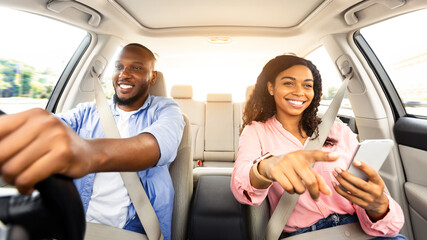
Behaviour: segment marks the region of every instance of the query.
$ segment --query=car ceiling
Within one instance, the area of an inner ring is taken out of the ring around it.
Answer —
[[[295,27],[306,19],[312,14],[327,5],[331,1],[311,0],[274,0],[264,1],[254,0],[250,1],[244,0],[237,0],[231,1],[227,0],[205,1],[184,0],[180,1],[168,0],[160,0],[156,1],[144,0],[141,1],[137,0],[130,1],[126,0],[110,0],[115,6],[123,8],[129,15],[134,17],[142,27],[152,29],[188,28],[199,27],[222,26],[253,27],[286,28]]]
[[[55,0],[15,0],[0,2],[1,5],[35,13],[60,20],[74,25],[96,34],[102,34],[113,35],[121,39],[123,43],[132,42],[139,42],[154,50],[159,56],[164,58],[165,65],[188,63],[197,67],[197,63],[206,64],[206,61],[198,61],[197,59],[213,55],[222,56],[226,65],[237,61],[250,67],[256,66],[260,69],[268,60],[277,55],[287,52],[292,52],[304,56],[321,44],[321,40],[324,36],[336,33],[347,33],[360,27],[396,14],[399,10],[391,10],[381,4],[374,4],[369,8],[357,13],[360,21],[353,25],[348,25],[344,19],[344,14],[353,6],[364,1],[358,0],[262,0],[206,0],[202,1],[188,0],[84,0],[78,1],[97,11],[101,17],[100,25],[95,27],[88,24],[89,15],[70,7],[58,14],[47,9],[47,4]],[[213,38],[224,38],[231,41],[227,44],[212,44],[209,40]],[[422,1],[409,1],[404,6],[415,7]]]
[[[340,32],[355,26],[348,26],[345,22],[343,16],[345,10],[361,1],[359,0],[270,0],[266,1],[254,0],[214,0],[206,0],[202,1],[186,0],[179,1],[169,0],[85,0],[79,1],[99,12],[101,16],[101,24],[97,27],[93,27],[87,24],[88,15],[73,8],[69,8],[60,13],[55,13],[46,9],[47,0],[17,0],[0,3],[18,9],[34,12],[71,23],[77,26],[99,34],[110,34],[122,37],[124,41],[149,41],[153,38],[160,42],[159,46],[166,42],[186,48],[186,46],[205,49],[209,37],[229,37],[238,50],[240,45],[246,49],[244,45],[252,46],[252,51],[257,51],[257,46],[265,50],[266,46],[280,48],[282,52],[301,52],[325,35],[334,32]],[[165,48],[165,52],[172,49]],[[377,6],[381,9],[386,7]]]

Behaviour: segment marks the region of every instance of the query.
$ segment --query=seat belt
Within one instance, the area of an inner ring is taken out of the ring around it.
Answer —
[[[156,240],[164,238],[162,234],[158,218],[152,206],[136,172],[120,172],[120,174],[143,227],[147,236],[140,234],[130,234],[128,230],[116,228],[105,225],[93,223],[88,223],[86,232],[85,239],[120,239],[143,239]],[[111,111],[110,107],[105,97],[104,91],[101,86],[99,77],[94,68],[92,68],[91,73],[94,86],[95,99],[100,120],[106,137],[109,138],[121,138],[121,137]]]
[[[313,231],[284,238],[286,240],[302,240],[313,239],[328,240],[334,239],[357,240],[365,240],[375,238],[366,234],[361,227],[359,222],[354,223],[346,224],[324,229]]]
[[[114,227],[102,224],[87,222],[86,224],[86,228],[85,239],[96,240],[116,240],[120,239],[133,240],[148,240],[147,236],[143,234]]]
[[[319,134],[317,138],[313,139],[315,136],[315,132],[311,137],[305,149],[306,150],[314,150],[321,149],[324,143],[335,120],[347,87],[349,82],[353,75],[353,70],[350,68],[340,88],[322,118],[322,122],[318,126]],[[273,213],[267,225],[266,234],[266,240],[278,240],[300,196],[296,194],[290,194],[285,191],[281,197],[276,208]],[[347,227],[346,232],[349,236],[345,239],[371,239],[372,237],[363,232],[362,228],[351,227]],[[339,234],[344,228],[333,227],[326,229],[328,233],[321,236],[314,235],[316,239],[323,239],[321,237],[330,239],[332,232]],[[312,167],[315,165],[312,162]],[[307,236],[306,234],[300,234],[302,235]]]

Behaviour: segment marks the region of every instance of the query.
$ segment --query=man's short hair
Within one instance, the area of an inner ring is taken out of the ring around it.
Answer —
[[[147,52],[148,52],[150,56],[150,58],[151,56],[154,61],[155,63],[157,59],[156,58],[153,52],[149,49],[141,44],[137,43],[129,43],[131,44],[127,44],[123,49],[127,48],[128,47],[134,46],[139,47],[143,49]]]

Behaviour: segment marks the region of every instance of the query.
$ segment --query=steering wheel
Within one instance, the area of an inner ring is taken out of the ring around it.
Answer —
[[[83,207],[78,193],[71,179],[66,177],[57,175],[48,178],[37,184],[35,188],[39,191],[40,194],[26,195],[18,195],[0,198],[0,220],[4,223],[11,226],[9,230],[10,239],[30,239],[52,238],[68,240],[80,240],[84,238],[85,226],[85,217]],[[25,231],[31,237],[25,238]],[[16,225],[21,227],[15,229]],[[15,238],[15,234],[19,236]]]
[[[6,237],[3,238],[1,228],[0,231],[0,239],[18,239],[22,240],[31,239],[51,238],[69,240],[80,240],[84,238],[85,228],[85,216],[83,206],[77,190],[70,178],[58,175],[47,178],[34,186],[39,191],[30,195],[16,195],[0,197],[0,221],[6,225]],[[0,187],[0,193],[5,190]]]

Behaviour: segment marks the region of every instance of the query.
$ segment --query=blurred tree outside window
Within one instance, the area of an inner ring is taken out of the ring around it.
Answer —
[[[0,109],[7,113],[14,113],[36,107],[45,108],[48,100],[58,80],[70,59],[87,33],[82,30],[66,24],[50,19],[24,12],[4,8],[0,8]]]

